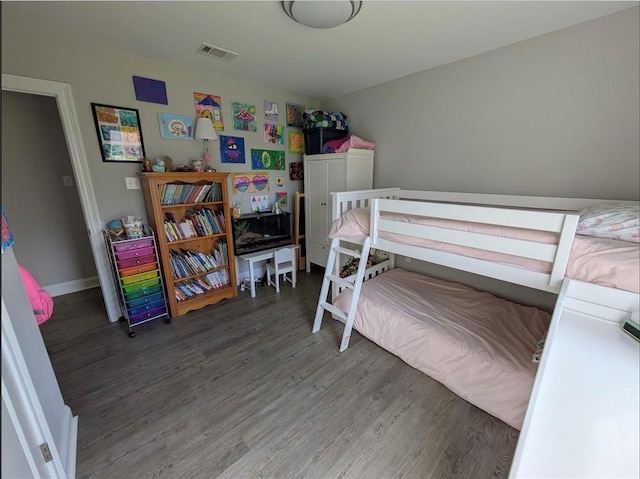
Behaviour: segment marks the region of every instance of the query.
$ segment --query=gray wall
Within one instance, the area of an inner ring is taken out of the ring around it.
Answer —
[[[418,73],[322,103],[323,109],[343,111],[350,117],[352,133],[377,143],[374,182],[375,187],[399,186],[407,189],[636,200],[640,199],[639,96],[639,11],[638,7],[440,67]],[[414,261],[409,264],[400,258],[398,265],[448,279],[462,281],[479,289],[490,291],[520,302],[551,308],[555,299],[553,295]]]
[[[29,270],[42,286],[51,286],[70,281],[93,277],[97,274],[88,239],[77,188],[63,186],[63,176],[74,177],[55,98],[11,92],[2,92],[2,199],[15,240],[14,249],[19,262]]]
[[[639,11],[637,7],[437,68],[415,74],[323,103],[323,109],[344,111],[351,119],[352,133],[377,143],[374,183],[376,187],[397,186],[409,189],[619,199],[636,199],[640,198],[639,121]]]
[[[282,120],[286,101],[313,106],[311,100],[266,88],[261,84],[242,81],[236,78],[213,75],[206,71],[190,71],[180,67],[151,60],[135,53],[109,49],[103,46],[67,42],[12,29],[9,20],[2,33],[2,72],[6,73],[63,82],[71,85],[80,124],[82,138],[88,158],[90,173],[103,223],[125,215],[146,216],[141,190],[126,190],[124,177],[135,176],[140,169],[140,164],[106,163],[102,161],[90,106],[92,102],[139,109],[147,157],[154,158],[165,155],[171,156],[176,164],[190,164],[191,160],[203,157],[203,143],[196,141],[161,139],[158,123],[158,111],[195,117],[193,91],[221,95],[225,122],[225,134],[244,137],[247,153],[252,148],[270,148],[263,140],[263,120],[258,121],[258,133],[246,133],[232,130],[231,101],[255,103],[261,116],[263,99],[279,102]],[[132,79],[134,75],[166,81],[169,105],[136,101]],[[287,191],[291,202],[294,192],[302,190],[302,181],[289,181],[288,171],[271,173],[270,198],[275,198],[275,191]],[[219,171],[251,171],[250,155],[244,165],[220,164],[218,142],[212,144],[213,166]],[[232,200],[241,202],[244,211],[249,211],[249,194],[242,194]],[[285,176],[285,188],[275,189],[275,176]],[[287,164],[292,161],[301,161],[301,155],[286,152]],[[289,145],[282,145],[280,149],[287,150]]]

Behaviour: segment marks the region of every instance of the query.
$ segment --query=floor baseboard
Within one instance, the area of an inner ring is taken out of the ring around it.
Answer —
[[[99,286],[99,280],[97,276],[79,279],[42,287],[53,297],[69,294]]]

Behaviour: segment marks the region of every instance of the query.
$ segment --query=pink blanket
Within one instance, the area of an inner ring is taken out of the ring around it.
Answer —
[[[640,244],[616,240],[581,236],[575,236],[566,273],[570,278],[633,292],[640,292]],[[557,242],[557,237],[555,233],[517,228],[501,227],[501,226],[388,213],[384,213],[382,217],[404,222],[471,232],[550,244]],[[379,236],[390,241],[444,251],[465,256],[518,266],[527,269],[547,273],[551,272],[551,264],[543,261],[483,250],[403,235],[384,232]],[[333,223],[329,233],[329,238],[369,235],[370,209],[359,208],[347,211]]]
[[[357,331],[419,370],[440,382],[461,397],[517,429],[521,429],[537,368],[531,359],[537,343],[547,330],[550,320],[550,314],[537,309],[516,304],[456,283],[447,282],[399,269],[394,269],[363,284],[354,325]],[[336,298],[335,305],[343,310],[348,308],[352,292],[348,289]]]

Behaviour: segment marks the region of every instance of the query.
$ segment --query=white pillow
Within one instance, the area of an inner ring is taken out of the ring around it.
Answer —
[[[621,240],[631,242],[640,243],[640,207],[638,202],[621,202],[594,206],[584,209],[580,214],[580,219],[577,227],[576,234],[582,235]]]

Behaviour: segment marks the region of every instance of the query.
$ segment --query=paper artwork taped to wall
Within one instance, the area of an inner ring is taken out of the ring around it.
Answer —
[[[269,121],[276,122],[279,120],[279,109],[277,103],[266,100],[263,101],[264,113],[264,119]]]
[[[265,123],[264,128],[264,142],[272,144],[280,144],[284,145],[284,126],[280,125]]]
[[[251,212],[267,212],[271,211],[271,205],[269,204],[268,195],[259,195],[255,196],[251,196]]]
[[[273,150],[251,149],[252,169],[257,170],[285,170],[285,151]]]
[[[279,187],[283,187],[284,183],[284,177],[282,177],[278,176],[277,178],[276,176],[276,186]]]
[[[256,117],[255,119],[256,111],[256,107],[255,105],[238,102],[232,102],[232,109],[234,130],[243,131],[249,131],[256,132],[257,130]]]
[[[289,151],[292,153],[297,153],[302,154],[305,152],[304,145],[304,136],[301,131],[292,130],[288,130],[289,144]]]
[[[245,193],[256,193],[269,191],[269,173],[252,173],[244,172],[242,173],[233,173],[232,178],[233,194]]]
[[[191,117],[166,113],[158,113],[161,138],[170,139],[192,140],[194,131],[193,120]]]
[[[305,107],[306,106],[287,102],[286,104],[287,110],[287,126],[299,128],[303,128],[304,124],[303,117]]]
[[[166,88],[166,85],[164,81],[157,80],[136,76],[132,76],[136,98],[139,101],[155,103],[167,105],[168,104]]]
[[[276,192],[276,200],[278,203],[280,207],[286,207],[287,205],[287,200],[288,196],[287,192]]]
[[[245,156],[245,149],[244,138],[232,136],[220,135],[219,139],[220,143],[220,155],[222,163],[229,163],[242,164],[246,163]]]
[[[294,181],[298,181],[303,180],[303,163],[301,162],[293,162],[289,164],[289,174],[290,180]]]
[[[211,119],[212,122],[215,129],[220,131],[224,131],[224,125],[221,96],[194,92],[194,99],[196,111],[196,118],[200,118],[203,117]]]

